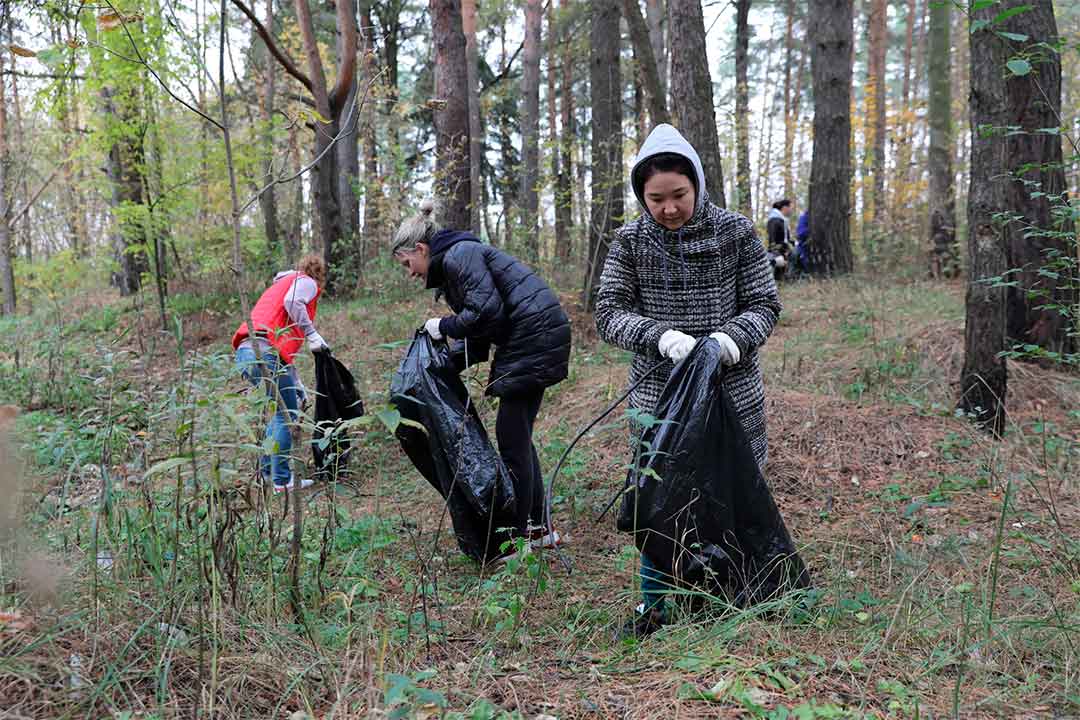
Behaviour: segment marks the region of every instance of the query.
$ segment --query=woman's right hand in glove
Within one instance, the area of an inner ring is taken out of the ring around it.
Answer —
[[[658,344],[658,349],[661,355],[669,359],[674,363],[678,363],[689,355],[696,343],[694,338],[686,334],[676,330],[667,330],[661,337]]]

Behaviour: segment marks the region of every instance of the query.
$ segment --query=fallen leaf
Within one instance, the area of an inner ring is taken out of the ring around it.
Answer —
[[[918,544],[923,542],[923,535],[915,533],[911,537],[911,542]]]
[[[0,628],[15,632],[24,630],[30,627],[31,623],[30,619],[24,616],[17,610],[11,611],[0,611]]]
[[[33,58],[37,56],[36,52],[17,45],[12,44],[8,46],[11,52],[14,54],[22,57]]]

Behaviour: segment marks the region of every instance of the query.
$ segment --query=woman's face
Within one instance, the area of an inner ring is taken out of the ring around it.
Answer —
[[[430,258],[429,247],[423,243],[417,243],[414,249],[410,251],[401,251],[395,254],[396,259],[408,272],[411,277],[422,280],[426,279],[428,271]]]
[[[669,171],[655,173],[644,184],[644,195],[646,207],[654,219],[669,230],[676,230],[686,223],[693,215],[696,200],[694,186],[687,176],[677,172]]]

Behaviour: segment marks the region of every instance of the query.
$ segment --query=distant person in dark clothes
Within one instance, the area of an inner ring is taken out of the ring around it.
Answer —
[[[769,212],[766,228],[767,233],[769,258],[773,268],[775,279],[779,280],[786,274],[788,265],[793,261],[794,247],[789,227],[788,220],[794,209],[793,202],[786,198],[775,202]]]
[[[236,364],[243,377],[257,387],[266,379],[272,380],[277,387],[266,385],[271,399],[285,405],[278,408],[268,423],[265,436],[272,441],[274,448],[270,455],[262,459],[261,466],[263,477],[272,481],[275,493],[294,489],[297,485],[289,466],[292,438],[289,425],[296,421],[306,392],[293,364],[294,355],[306,344],[313,353],[327,349],[326,343],[314,325],[318,302],[326,276],[326,266],[322,257],[312,254],[302,258],[295,269],[278,273],[270,287],[264,291],[252,309],[250,321],[255,324],[255,332],[251,333],[247,320],[239,326],[232,339]],[[304,477],[298,486],[309,487],[313,481]]]
[[[810,231],[810,215],[809,210],[805,210],[799,215],[796,232],[796,246],[795,250],[796,264],[798,271],[804,273],[809,272],[809,253]]]
[[[561,538],[547,525],[544,484],[537,453],[531,438],[545,389],[567,378],[571,340],[571,325],[556,295],[540,277],[515,257],[484,243],[467,231],[441,228],[433,201],[424,201],[417,215],[401,224],[391,245],[394,258],[415,278],[425,280],[427,288],[440,290],[455,315],[429,319],[423,327],[433,339],[453,339],[452,354],[459,369],[488,359],[491,346],[495,348],[487,394],[500,398],[495,430],[500,455],[512,475],[517,503],[517,535],[530,537],[533,547],[555,547]]]
[[[782,307],[766,252],[749,219],[711,203],[698,153],[672,125],[658,124],[641,147],[631,173],[631,184],[643,212],[614,233],[601,277],[594,314],[601,339],[633,353],[629,381],[635,387],[628,397],[631,408],[652,414],[673,368],[690,353],[699,338],[709,337],[718,342],[725,366],[724,381],[757,462],[763,469],[768,453],[763,380],[757,352],[771,334]],[[642,604],[625,630],[641,637],[665,623],[664,596],[669,585],[645,553],[641,554]],[[661,370],[646,374],[659,362],[666,360]]]

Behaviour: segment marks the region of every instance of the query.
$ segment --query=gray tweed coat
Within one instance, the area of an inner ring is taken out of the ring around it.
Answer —
[[[605,341],[635,353],[630,372],[630,384],[639,380],[646,370],[662,359],[657,347],[661,334],[673,328],[699,339],[717,331],[727,333],[739,347],[742,359],[725,374],[725,383],[744,426],[759,466],[764,468],[768,451],[764,405],[764,389],[757,351],[772,332],[782,307],[765,250],[748,218],[708,203],[701,166],[696,152],[671,125],[660,125],[652,132],[640,150],[634,169],[653,154],[675,152],[689,159],[697,172],[697,202],[693,217],[677,231],[668,230],[654,220],[648,212],[617,230],[609,249],[598,291],[595,319],[600,336]],[[630,395],[630,407],[652,413],[673,366],[668,362],[666,368],[657,371]]]

